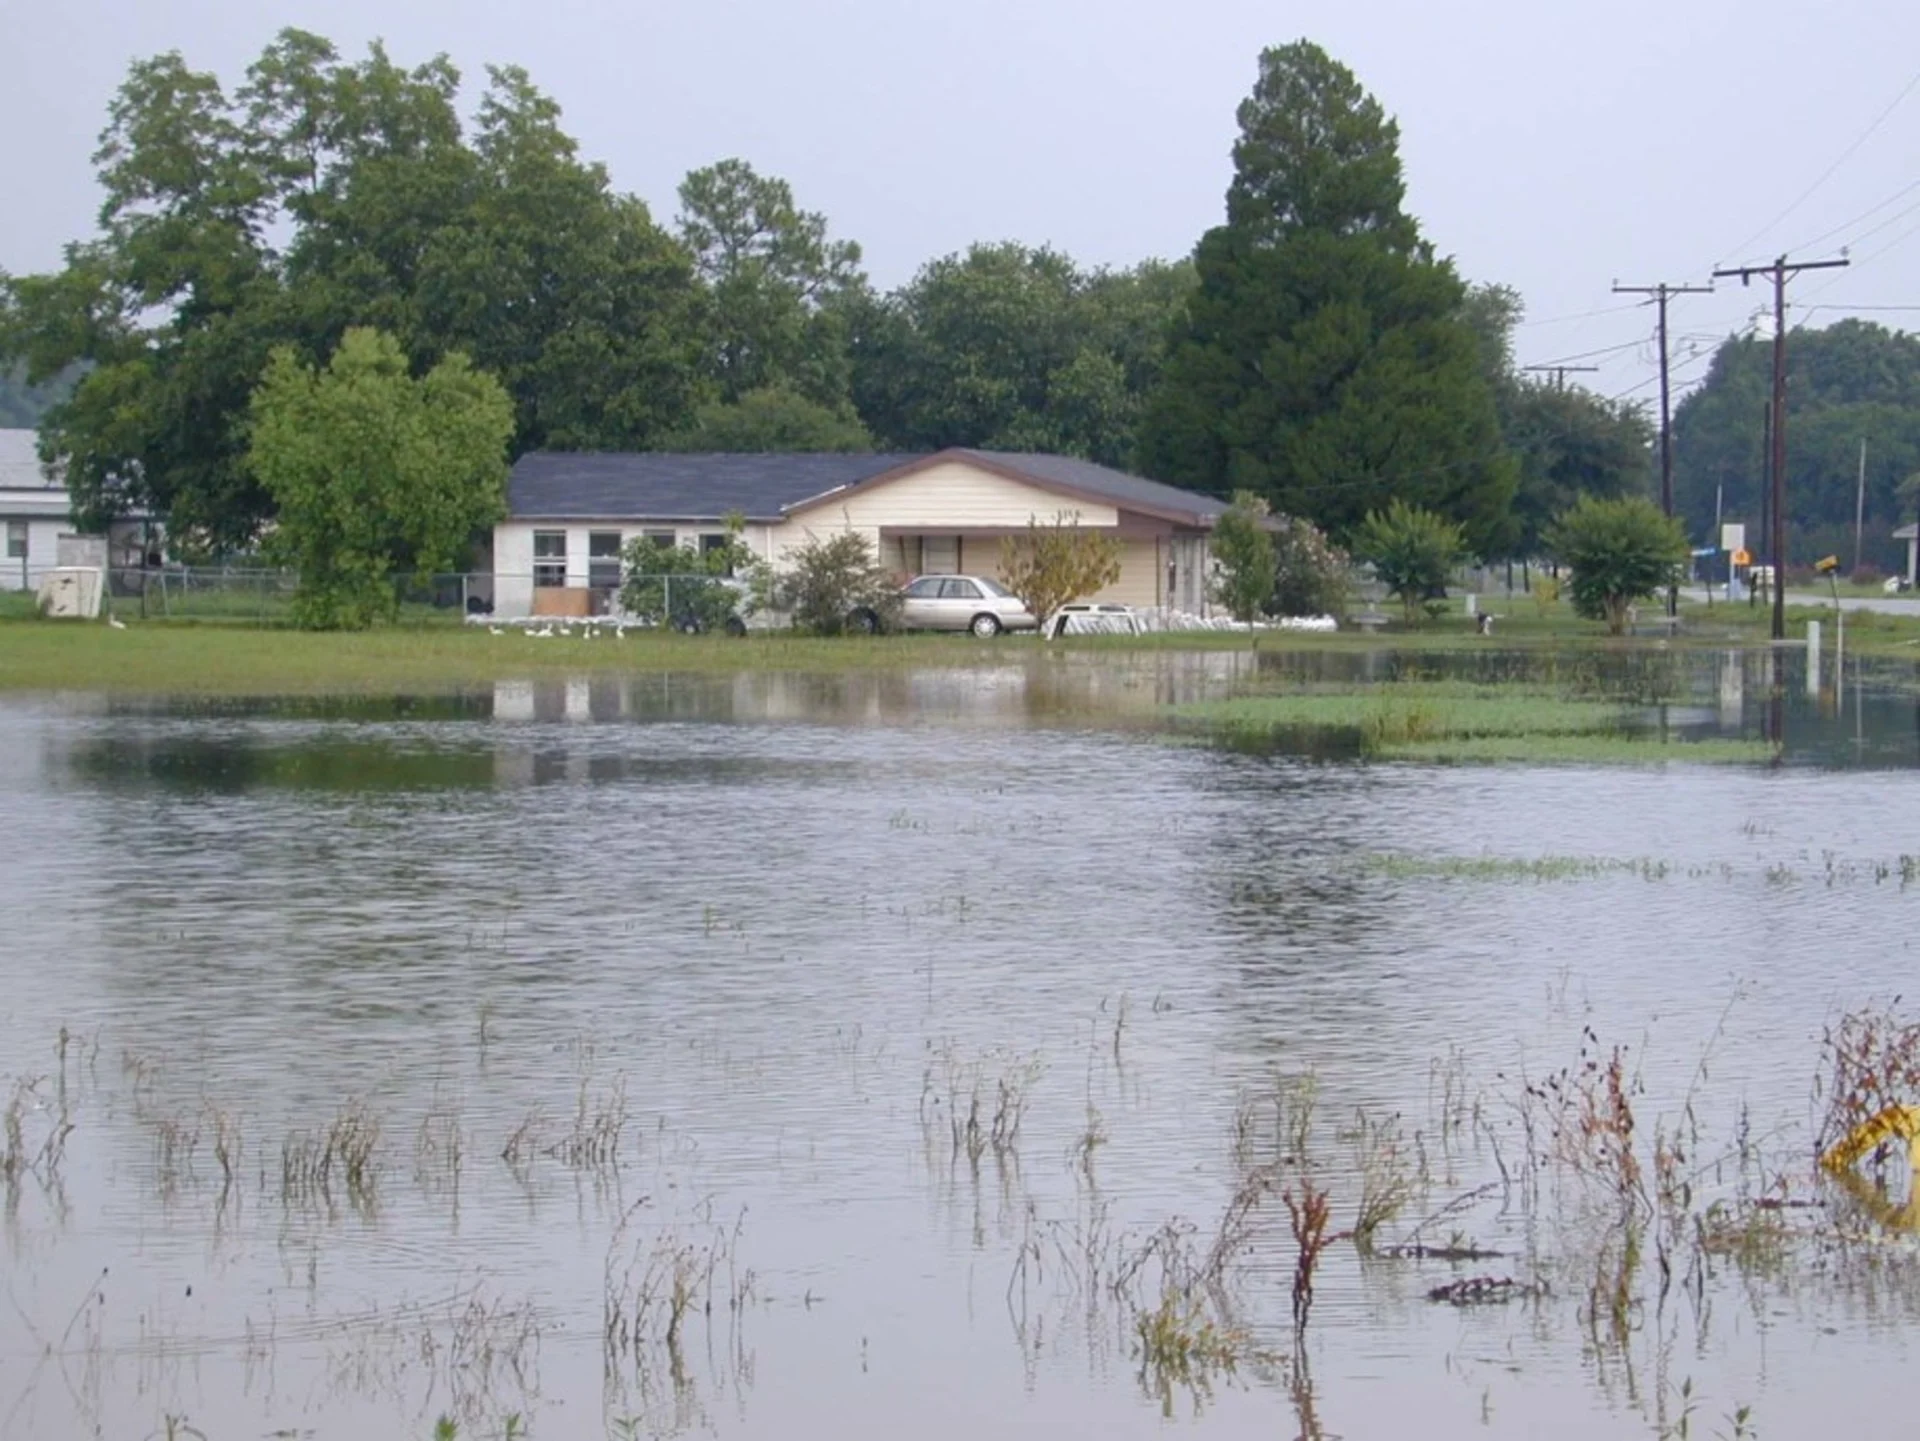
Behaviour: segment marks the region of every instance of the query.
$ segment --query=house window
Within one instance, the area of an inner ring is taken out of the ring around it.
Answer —
[[[646,541],[659,546],[670,549],[675,548],[677,541],[676,533],[671,530],[647,530],[642,533],[642,538]]]
[[[7,522],[6,555],[8,559],[24,559],[28,558],[29,530],[28,523],[24,521],[15,520]]]
[[[700,550],[703,555],[713,552],[723,550],[728,546],[730,537],[723,533],[703,533],[700,537]],[[729,566],[727,572],[730,576],[733,569]]]
[[[567,533],[563,531],[535,531],[533,538],[534,568],[534,583],[536,587],[564,587],[567,583]]]
[[[621,582],[621,559],[622,537],[620,532],[595,531],[589,533],[589,588],[599,591],[611,591],[619,589]]]

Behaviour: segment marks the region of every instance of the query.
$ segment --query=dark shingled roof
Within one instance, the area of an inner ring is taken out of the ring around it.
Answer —
[[[862,481],[911,462],[915,456],[862,454],[578,453],[538,452],[523,456],[513,467],[508,482],[508,514],[517,519],[601,519],[718,520],[735,511],[752,520],[778,521],[788,506],[808,497]]]
[[[1224,502],[1088,462],[1056,455],[954,449],[933,454],[826,454],[530,453],[514,464],[508,481],[508,511],[514,519],[615,519],[717,521],[736,511],[750,520],[773,522],[798,505],[948,458],[1027,480],[1035,485],[1197,526],[1209,526],[1226,507]]]

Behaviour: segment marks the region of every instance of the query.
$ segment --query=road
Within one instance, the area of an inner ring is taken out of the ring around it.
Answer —
[[[1910,617],[1920,617],[1920,598],[1910,593],[1905,595],[1862,597],[1842,596],[1839,600],[1840,609],[1849,612],[1875,612]],[[1814,590],[1788,590],[1786,598],[1789,606],[1822,607],[1831,608],[1834,602],[1830,594]],[[1682,590],[1682,594],[1691,601],[1703,604],[1707,598],[1705,590],[1697,586]],[[1724,592],[1716,586],[1714,597],[1715,604],[1724,603]],[[1764,596],[1759,605],[1764,608],[1768,603]],[[1747,604],[1744,597],[1735,604]]]

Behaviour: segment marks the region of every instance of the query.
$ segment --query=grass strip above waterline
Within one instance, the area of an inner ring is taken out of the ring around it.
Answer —
[[[1763,742],[1724,738],[1688,740],[1635,723],[1634,709],[1622,702],[1576,698],[1530,686],[1472,687],[1454,683],[1403,682],[1380,686],[1248,695],[1174,708],[1175,722],[1194,727],[1229,747],[1324,756],[1465,763],[1644,764],[1657,761],[1748,765],[1772,759],[1772,747]]]
[[[130,623],[123,631],[83,622],[0,623],[0,690],[238,697],[448,693],[498,682],[667,672],[716,674],[746,671],[828,672],[1020,663],[1041,644],[1029,638],[1001,637],[991,642],[941,635],[825,638],[780,634],[743,638],[647,632],[591,639],[490,633],[485,627],[374,630],[354,633]]]
[[[1674,862],[1646,857],[1631,859],[1597,856],[1552,855],[1523,857],[1483,854],[1470,856],[1430,855],[1385,852],[1366,855],[1359,863],[1362,870],[1394,879],[1458,879],[1462,880],[1555,882],[1592,879],[1615,874],[1632,874],[1649,881],[1669,879],[1679,868]]]

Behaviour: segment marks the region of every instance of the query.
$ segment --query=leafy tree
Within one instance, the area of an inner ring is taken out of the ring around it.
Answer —
[[[1516,472],[1502,448],[1479,338],[1461,314],[1467,292],[1450,264],[1437,259],[1404,209],[1397,127],[1347,69],[1308,42],[1265,51],[1255,91],[1241,107],[1225,224],[1206,233],[1195,255],[1199,287],[1175,327],[1165,377],[1142,422],[1141,459],[1149,474],[1216,494],[1252,488],[1281,513],[1306,516],[1340,536],[1394,498],[1447,515],[1486,554],[1504,549]]]
[[[1061,606],[1094,594],[1119,580],[1122,568],[1121,544],[1117,537],[1081,528],[1076,517],[1061,515],[1048,525],[1030,517],[1027,533],[1003,537],[999,580],[1020,599],[1042,626]]]
[[[1432,512],[1395,499],[1386,510],[1370,513],[1355,535],[1355,551],[1371,563],[1388,592],[1401,600],[1407,621],[1413,622],[1427,601],[1443,596],[1452,570],[1467,555],[1465,538],[1459,526]]]
[[[696,411],[690,424],[660,436],[656,448],[669,451],[748,453],[802,452],[864,452],[873,450],[872,438],[849,408],[832,409],[784,387],[771,387],[749,392],[732,402],[712,402]]]
[[[1275,615],[1290,616],[1341,615],[1347,607],[1350,561],[1346,553],[1332,544],[1321,530],[1303,517],[1285,518],[1273,538],[1275,551],[1275,582],[1268,608]]]
[[[1250,623],[1270,605],[1275,592],[1276,570],[1275,546],[1269,523],[1270,511],[1265,500],[1249,491],[1240,491],[1215,523],[1209,549],[1217,568],[1212,594],[1237,622]]]
[[[643,537],[628,543],[623,550],[622,610],[652,623],[692,632],[721,631],[754,609],[754,589],[729,583],[736,574],[753,570],[755,557],[741,539],[742,523],[738,516],[729,519],[726,541],[722,545],[699,548],[664,543]]]
[[[1514,364],[1513,333],[1524,311],[1520,296],[1511,288],[1498,285],[1470,286],[1462,303],[1460,317],[1477,339],[1482,374],[1495,398],[1501,438],[1519,468],[1509,532],[1510,555],[1540,555],[1547,526],[1581,494],[1611,496],[1646,493],[1653,477],[1653,429],[1637,406],[1604,398],[1582,387],[1553,383],[1519,373]]]
[[[829,240],[824,215],[799,210],[787,181],[761,176],[743,160],[729,159],[690,173],[680,186],[680,236],[706,286],[707,362],[724,401],[735,402],[754,391],[776,386],[793,390],[828,408],[845,404],[848,385],[847,328],[839,303],[865,289],[857,243]]]
[[[1149,262],[1127,271],[1084,271],[1055,250],[986,244],[931,262],[892,297],[867,300],[852,310],[854,400],[865,422],[885,447],[913,450],[963,446],[1003,450],[1048,450],[1121,466],[1131,464],[1138,416],[1159,378],[1167,325],[1191,285],[1191,268]]]
[[[1863,561],[1887,570],[1904,565],[1904,548],[1889,532],[1913,516],[1897,497],[1900,480],[1920,468],[1920,337],[1849,318],[1822,329],[1796,328],[1789,337],[1787,509],[1788,555],[1803,561],[1831,552],[1851,564],[1861,442],[1866,441],[1866,483]],[[1694,536],[1710,533],[1717,510],[1725,521],[1745,521],[1750,541],[1761,535],[1766,474],[1764,413],[1771,391],[1771,342],[1749,336],[1732,336],[1715,350],[1705,380],[1676,406],[1674,421],[1676,507]]]
[[[1640,410],[1576,386],[1563,387],[1530,380],[1517,380],[1501,399],[1503,430],[1519,464],[1520,476],[1514,507],[1517,553],[1523,556],[1540,554],[1553,519],[1582,496],[1609,498],[1648,494],[1653,474],[1654,429]]]
[[[443,56],[406,70],[377,45],[349,63],[323,37],[288,29],[263,52],[232,92],[173,53],[134,63],[111,107],[95,165],[106,197],[98,236],[69,247],[61,271],[0,282],[0,363],[22,361],[31,382],[80,371],[76,389],[41,418],[42,452],[63,463],[81,520],[96,523],[137,504],[167,515],[171,535],[191,535],[213,549],[250,544],[273,517],[276,503],[245,462],[248,399],[275,349],[290,345],[312,363],[331,355],[349,328],[371,325],[392,334],[419,370],[456,350],[501,379],[515,402],[514,452],[541,446],[636,448],[684,417],[700,383],[695,280],[688,257],[633,198],[617,195],[559,127],[558,109],[515,68],[494,69],[469,127],[457,109],[462,77]]]
[[[299,569],[293,614],[300,625],[318,629],[359,629],[394,613],[398,600],[390,578],[397,569],[428,573],[451,569],[475,532],[503,515],[507,444],[512,430],[512,404],[500,385],[454,352],[416,381],[397,341],[379,331],[350,329],[324,371],[309,369],[291,348],[276,349],[249,408],[247,467],[278,505],[278,522],[268,541],[272,556]]]
[[[774,603],[793,614],[795,625],[818,635],[838,635],[849,629],[872,631],[888,629],[897,622],[900,605],[899,590],[890,573],[877,562],[873,547],[864,531],[846,530],[824,538],[810,534],[805,542],[787,554],[785,568],[773,584]]]
[[[1553,554],[1571,568],[1570,593],[1575,612],[1588,618],[1605,620],[1612,635],[1623,633],[1630,605],[1678,581],[1688,555],[1686,536],[1679,519],[1665,516],[1657,505],[1641,496],[1610,499],[1584,495],[1554,522],[1546,537]]]

